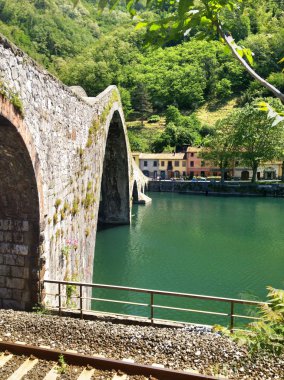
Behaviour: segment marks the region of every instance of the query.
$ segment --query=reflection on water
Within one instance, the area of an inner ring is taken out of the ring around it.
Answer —
[[[124,226],[98,231],[94,267],[94,282],[135,287],[236,298],[251,294],[261,300],[265,299],[267,285],[284,288],[284,240],[283,227],[284,199],[252,198],[223,198],[153,193],[151,206],[134,206],[131,214],[134,214],[131,226]],[[96,303],[95,308],[106,308],[118,312],[131,312],[136,307]],[[175,306],[193,308],[202,301],[175,300],[168,301]],[[142,302],[150,302],[142,295],[119,294],[118,299],[138,299]],[[149,311],[136,306],[141,310],[141,315],[148,315]],[[97,291],[96,295],[105,297],[106,293]],[[163,311],[166,317],[172,318],[168,311]],[[173,318],[182,320],[183,316]]]

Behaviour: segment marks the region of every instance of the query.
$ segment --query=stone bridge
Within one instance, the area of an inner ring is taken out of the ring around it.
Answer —
[[[39,66],[30,58],[0,35],[0,238],[0,308],[29,309],[40,300],[40,284],[42,279],[50,279],[92,282],[93,262],[97,224],[130,224],[132,195],[135,201],[141,200],[147,181],[134,165],[131,155],[119,93],[115,86],[111,86],[95,98],[88,98],[81,88],[68,88]]]

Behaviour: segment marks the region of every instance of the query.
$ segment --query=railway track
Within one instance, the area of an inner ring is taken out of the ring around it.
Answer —
[[[192,380],[218,379],[211,376],[202,375],[185,371],[170,370],[158,365],[143,365],[135,363],[128,359],[120,360],[116,360],[95,356],[90,356],[77,353],[73,351],[66,351],[56,350],[46,346],[33,346],[20,342],[13,343],[0,341],[0,380],[37,380],[41,379],[46,380],[58,380],[62,379],[75,380],[91,380],[96,379],[119,380],[137,380],[148,379],[181,380],[183,379]]]

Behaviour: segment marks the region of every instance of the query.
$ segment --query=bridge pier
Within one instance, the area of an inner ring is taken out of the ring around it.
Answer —
[[[9,121],[2,116],[0,118],[0,198],[0,307],[16,309],[30,309],[31,305],[37,302],[37,296],[39,257],[39,204],[36,179],[32,163],[25,144],[15,126]]]

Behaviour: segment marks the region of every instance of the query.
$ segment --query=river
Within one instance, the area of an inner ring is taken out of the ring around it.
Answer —
[[[97,234],[93,281],[97,283],[209,295],[213,296],[265,300],[267,285],[284,289],[284,200],[269,198],[242,198],[193,196],[173,193],[151,193],[152,204],[145,206],[133,206],[132,226],[122,226],[101,230]],[[100,310],[113,311],[119,313],[139,313],[144,316],[150,314],[145,308],[125,305],[96,302],[93,307]],[[170,304],[179,307],[203,307],[203,301],[188,302],[183,299],[170,300]],[[166,310],[159,311],[159,317],[181,320],[188,320],[188,315],[180,312],[177,316]],[[192,313],[189,320],[198,323],[223,323],[217,318],[210,320],[206,317]],[[126,295],[119,292],[117,299],[148,302],[142,295]],[[114,292],[98,291],[94,295],[101,297],[113,296]],[[214,305],[212,310],[217,310]]]

